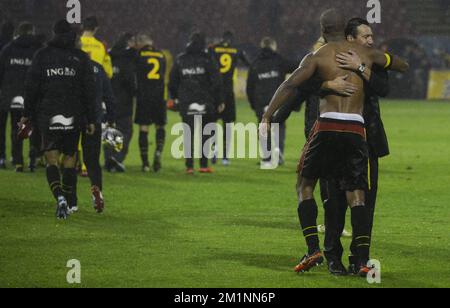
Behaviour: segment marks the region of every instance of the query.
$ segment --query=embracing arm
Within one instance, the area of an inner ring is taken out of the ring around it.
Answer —
[[[317,65],[316,59],[313,55],[308,55],[302,62],[299,68],[279,87],[271,101],[271,102],[267,111],[263,117],[263,122],[269,123],[271,118],[276,111],[285,104],[289,102],[295,96],[297,92],[297,88],[312,77],[316,71]]]
[[[409,63],[404,59],[395,55],[392,55],[376,49],[370,49],[370,51],[369,55],[373,62],[375,64],[385,68],[387,70],[391,70],[399,72],[404,73],[409,70]]]

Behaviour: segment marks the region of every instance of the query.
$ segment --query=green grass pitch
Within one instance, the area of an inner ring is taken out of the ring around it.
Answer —
[[[286,166],[272,171],[259,171],[256,160],[235,160],[229,168],[217,166],[215,175],[184,176],[184,162],[170,158],[170,137],[165,151],[164,168],[160,174],[141,174],[137,139],[133,140],[126,174],[105,175],[106,212],[102,215],[95,214],[91,205],[88,180],[79,179],[80,212],[63,223],[54,218],[54,205],[42,168],[35,174],[15,174],[12,170],[0,171],[0,287],[75,287],[66,282],[67,260],[78,259],[81,263],[81,287],[293,287],[374,287],[363,279],[352,277],[339,278],[330,276],[324,266],[302,275],[295,274],[292,269],[306,248],[298,226],[297,205],[294,187],[296,179],[295,168],[300,151],[305,141],[303,135],[303,114],[295,114],[288,122]],[[392,155],[381,161],[380,187],[373,241],[372,257],[381,261],[383,282],[375,287],[450,287],[450,158],[450,106],[448,102],[411,102],[383,101],[383,117],[389,135]],[[253,121],[255,117],[245,102],[239,102],[238,121],[245,122]],[[179,121],[178,114],[170,113],[170,124]],[[323,222],[323,212],[320,208],[319,222]],[[347,249],[350,243],[347,239],[343,241]]]

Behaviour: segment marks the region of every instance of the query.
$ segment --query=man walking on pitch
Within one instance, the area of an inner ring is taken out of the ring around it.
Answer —
[[[246,92],[252,109],[255,111],[258,121],[261,122],[263,115],[267,109],[274,92],[285,80],[287,75],[291,73],[298,67],[298,63],[296,64],[285,59],[277,51],[277,42],[273,39],[269,37],[264,37],[261,42],[261,48],[256,58],[252,63],[249,70]],[[280,123],[279,133],[275,137],[275,144],[279,147],[275,150],[279,153],[278,165],[283,165],[283,160],[286,131],[285,121]],[[268,154],[261,163],[263,168],[270,168],[272,165],[272,158]],[[272,138],[269,138],[267,147],[271,149]]]
[[[4,48],[0,54],[0,131],[5,131],[8,113],[11,113],[11,134],[13,163],[17,172],[24,172],[23,141],[18,135],[18,123],[21,119],[24,106],[25,86],[25,80],[27,72],[32,63],[33,57],[36,51],[42,47],[41,43],[37,39],[34,32],[34,26],[27,22],[22,22],[18,28],[18,36],[9,44]],[[38,149],[35,148],[35,144],[30,141],[29,161],[29,169],[32,173],[35,168]]]
[[[33,125],[38,127],[42,135],[42,145],[47,162],[47,178],[49,186],[57,202],[56,218],[65,219],[69,216],[67,200],[76,194],[76,154],[81,130],[86,128],[88,135],[93,135],[95,131],[95,121],[97,117],[95,106],[95,82],[94,71],[88,56],[76,47],[77,34],[68,22],[62,19],[54,25],[54,38],[48,43],[48,47],[40,50],[34,57],[32,66],[27,75],[24,116],[19,123],[23,126],[30,126],[30,120]],[[59,166],[60,154],[64,154],[62,178]],[[87,118],[88,127],[81,127],[82,119]]]
[[[201,119],[202,124],[199,128],[202,130],[200,133],[201,147],[200,172],[208,174],[214,171],[208,167],[208,158],[205,152],[207,139],[203,134],[204,127],[210,123],[214,123],[214,114],[223,112],[225,105],[223,102],[223,91],[220,73],[218,68],[209,54],[205,52],[206,42],[204,35],[200,33],[194,33],[191,37],[185,52],[177,57],[175,64],[171,71],[169,89],[172,99],[179,102],[178,105],[183,122],[188,125],[184,132],[184,140],[186,164],[186,173],[190,175],[194,174],[194,139],[196,124],[194,119]]]
[[[156,147],[153,162],[153,172],[159,172],[162,166],[161,159],[165,141],[165,126],[167,123],[167,110],[166,103],[164,99],[166,67],[166,58],[162,51],[154,47],[153,40],[147,35],[141,34],[137,36],[137,44],[139,48],[137,55],[136,72],[137,70],[137,104],[135,122],[140,127],[139,138],[139,142],[142,164],[142,172],[150,172],[150,165],[148,157],[149,145],[148,137],[150,125],[155,124],[156,130]]]
[[[250,64],[245,53],[241,50],[234,46],[234,34],[230,31],[226,31],[223,35],[222,41],[218,44],[209,47],[209,52],[215,59],[219,65],[219,68],[222,78],[224,93],[225,110],[220,114],[217,115],[219,120],[223,120],[223,124],[225,129],[224,140],[223,160],[222,162],[225,167],[230,165],[229,155],[232,139],[232,133],[230,125],[236,122],[236,104],[234,90],[234,78],[238,62],[241,61],[247,68]]]

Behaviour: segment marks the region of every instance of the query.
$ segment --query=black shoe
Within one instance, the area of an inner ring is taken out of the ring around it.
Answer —
[[[32,173],[34,173],[36,169],[36,166],[34,164],[30,164],[28,167],[29,171]]]
[[[18,173],[23,173],[24,171],[24,169],[22,165],[16,165],[15,172]]]
[[[0,159],[0,169],[6,169],[6,163],[5,159]]]
[[[350,263],[348,270],[348,274],[353,275],[358,275],[358,274],[360,270],[359,261],[357,257],[355,256],[350,256],[349,259],[349,265]]]
[[[156,173],[160,171],[162,167],[161,160],[161,154],[160,152],[156,152],[154,158],[153,167],[153,171]]]
[[[344,276],[348,275],[348,273],[342,261],[338,260],[333,260],[328,262],[328,269],[330,273],[331,274],[337,276]]]

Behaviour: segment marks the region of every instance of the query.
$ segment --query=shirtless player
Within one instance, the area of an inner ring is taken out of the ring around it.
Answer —
[[[260,126],[262,136],[267,136],[272,116],[277,110],[295,96],[296,89],[311,78],[316,77],[324,81],[330,81],[340,76],[349,75],[348,80],[358,88],[351,97],[345,97],[332,94],[325,96],[320,105],[320,118],[316,123],[312,134],[304,149],[298,168],[298,177],[297,190],[299,201],[298,213],[302,230],[308,246],[308,252],[296,268],[296,272],[305,272],[324,261],[320,247],[317,226],[318,209],[314,196],[314,190],[319,178],[327,178],[331,177],[341,179],[341,186],[347,193],[347,200],[351,209],[354,238],[357,247],[360,261],[360,275],[366,277],[370,269],[367,265],[370,247],[369,226],[369,219],[367,210],[365,206],[365,191],[367,184],[368,151],[364,126],[363,112],[364,104],[364,81],[357,73],[351,72],[339,67],[337,59],[340,54],[356,52],[368,68],[376,64],[395,71],[404,72],[408,70],[409,66],[404,60],[375,49],[371,49],[345,40],[345,21],[342,14],[333,9],[323,12],[321,19],[321,28],[327,44],[316,52],[306,57],[298,68],[289,79],[282,84],[275,94]]]

